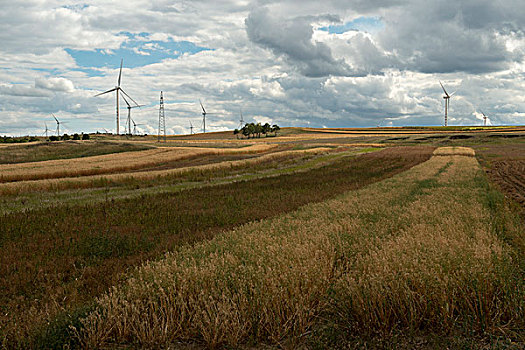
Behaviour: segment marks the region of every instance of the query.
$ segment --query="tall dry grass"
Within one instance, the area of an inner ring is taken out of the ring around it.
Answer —
[[[132,273],[129,279],[99,299],[97,309],[82,321],[84,326],[78,329],[78,337],[85,347],[94,347],[117,343],[131,343],[143,346],[164,346],[177,341],[198,341],[209,347],[234,346],[247,342],[263,342],[277,344],[296,344],[319,323],[320,316],[355,334],[387,333],[405,329],[446,334],[451,331],[519,335],[524,326],[524,284],[515,260],[515,249],[501,240],[491,226],[490,214],[483,204],[483,175],[474,157],[440,156],[392,178],[326,202],[307,206],[302,209],[275,219],[252,223],[192,247],[184,247],[166,256],[164,260],[147,264]]]
[[[157,148],[149,150],[105,155],[89,157],[14,164],[0,164],[0,182],[8,182],[73,177],[116,173],[150,167],[158,164],[205,155],[213,155],[243,153],[248,154],[268,151],[278,146],[266,144],[259,144],[247,147],[219,149],[215,148],[173,147]]]
[[[474,149],[468,147],[454,146],[450,146],[446,147],[442,147],[438,148],[434,151],[434,155],[439,156],[450,156],[455,155],[470,156],[474,157],[475,153]]]
[[[48,179],[0,183],[0,194],[9,195],[27,192],[42,191],[54,191],[70,189],[96,187],[103,183],[110,183],[115,184],[132,180],[143,180],[160,179],[179,175],[192,172],[211,171],[221,169],[235,169],[254,165],[275,160],[308,155],[320,154],[332,151],[333,149],[322,147],[312,149],[275,152],[248,159],[229,161],[225,161],[217,163],[180,168],[160,170],[129,172],[112,174],[71,177],[50,178]],[[207,154],[197,152],[184,155],[188,157]],[[252,151],[257,152],[265,148],[254,147],[246,151]]]

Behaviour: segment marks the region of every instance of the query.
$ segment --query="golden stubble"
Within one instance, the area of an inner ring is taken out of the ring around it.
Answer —
[[[278,146],[267,144],[259,144],[241,148],[227,148],[223,149],[213,148],[179,147],[163,147],[142,151],[126,152],[81,158],[65,159],[25,163],[0,165],[0,182],[46,179],[85,176],[97,174],[108,174],[150,167],[162,163],[190,158],[203,155],[214,155],[244,153],[256,153],[268,151]]]
[[[13,194],[34,191],[55,191],[64,189],[79,188],[85,188],[99,186],[101,181],[115,184],[122,181],[135,180],[145,180],[160,179],[192,172],[240,168],[286,158],[327,153],[333,151],[333,149],[324,147],[312,148],[314,149],[273,152],[274,153],[264,154],[253,158],[231,161],[226,161],[210,164],[171,169],[146,171],[142,171],[97,175],[56,178],[37,180],[11,182],[7,183],[0,183],[0,194]],[[244,152],[258,152],[259,148],[252,148]],[[187,157],[193,157],[197,153],[186,154]],[[203,153],[197,155],[207,155]],[[179,158],[180,161],[185,158]]]

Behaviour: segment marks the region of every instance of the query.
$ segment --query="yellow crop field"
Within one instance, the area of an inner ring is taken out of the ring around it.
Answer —
[[[162,347],[180,341],[203,341],[207,347],[228,346],[236,347],[248,341],[256,341],[295,346],[323,320],[338,329],[361,334],[389,334],[393,329],[426,330],[440,335],[463,329],[491,334],[517,334],[525,328],[524,316],[525,294],[517,252],[494,229],[489,210],[485,203],[487,191],[484,175],[474,157],[451,154],[445,149],[427,161],[391,178],[321,203],[308,205],[294,212],[276,218],[250,223],[193,246],[184,246],[168,254],[163,260],[150,262],[131,273],[128,279],[97,300],[97,306],[76,330],[77,338],[86,347],[110,346],[117,343],[131,343],[146,347]],[[509,223],[505,228],[506,237],[521,236],[520,228]]]
[[[146,180],[167,177],[194,171],[235,168],[258,164],[267,161],[310,154],[312,155],[324,153],[332,151],[332,148],[321,147],[303,150],[283,151],[266,154],[254,158],[232,161],[224,161],[218,163],[172,169],[147,171],[141,171],[110,174],[68,177],[50,178],[39,180],[20,181],[14,182],[0,183],[0,194],[9,194],[36,191],[57,190],[75,188],[83,188],[88,187],[93,184],[97,184],[102,180],[108,181],[114,183],[127,179]],[[199,155],[244,152],[261,152],[273,148],[266,145],[257,145],[249,148],[237,149],[208,149],[201,151],[203,149],[190,149],[189,153],[173,152],[172,156],[177,156],[171,160],[179,160],[191,156]],[[114,167],[112,171],[116,171],[116,167]],[[73,162],[77,163],[75,159]]]
[[[155,165],[161,163],[185,159],[203,155],[247,153],[256,153],[268,151],[278,146],[267,144],[260,144],[241,148],[228,148],[224,149],[214,148],[172,147],[160,147],[149,150],[103,155],[83,158],[65,159],[26,163],[16,164],[4,164],[0,165],[0,182],[8,182],[57,178],[64,177],[72,177],[85,176],[99,174],[107,174],[139,169]]]
[[[453,146],[451,147],[442,147],[438,148],[434,151],[434,155],[439,156],[446,156],[459,155],[475,157],[475,152],[472,148],[466,147],[457,146]]]

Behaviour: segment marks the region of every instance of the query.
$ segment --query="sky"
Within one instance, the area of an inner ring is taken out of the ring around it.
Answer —
[[[140,133],[157,134],[160,91],[164,95],[167,134],[190,133],[190,122],[198,131],[202,126],[200,99],[208,112],[206,123],[207,131],[231,130],[239,126],[241,111],[244,121],[303,127],[356,127],[438,125],[444,124],[444,103],[440,80],[449,93],[456,92],[450,100],[449,125],[483,125],[483,112],[492,125],[525,125],[525,13],[520,0],[387,0],[327,0],[323,1],[223,0],[167,1],[137,0],[116,1],[0,0],[0,135],[42,135],[47,127],[52,134],[56,129],[53,113],[61,122],[61,133],[116,131],[115,93],[94,96],[116,86],[121,58],[123,62],[121,88],[143,107],[131,109],[131,114]],[[121,133],[128,112],[121,98]]]

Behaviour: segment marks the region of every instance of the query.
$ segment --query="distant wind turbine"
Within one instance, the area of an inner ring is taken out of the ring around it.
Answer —
[[[121,59],[121,63],[120,68],[118,80],[117,82],[117,86],[111,89],[96,95],[94,97],[102,95],[115,91],[116,93],[116,134],[119,135],[119,124],[120,120],[119,109],[119,93],[121,92],[126,96],[132,101],[134,102],[136,106],[139,106],[137,102],[130,97],[120,86],[122,73],[123,59]]]
[[[457,92],[457,90],[451,94],[449,95],[442,83],[441,82],[441,81],[439,82],[445,94],[445,96],[443,97],[445,101],[445,121],[444,126],[447,126],[448,124],[448,117],[449,101],[452,96]]]
[[[132,134],[131,129],[131,109],[134,108],[139,108],[145,105],[136,105],[132,106],[124,96],[122,96],[124,100],[127,105],[128,113],[126,124],[128,131],[128,132],[130,135]]]
[[[49,130],[46,122],[45,123],[45,131],[42,133],[45,134],[46,140],[48,137],[48,131],[50,131],[50,128]]]
[[[58,138],[60,135],[60,122],[54,114],[52,114],[57,124],[57,128],[56,130]]]
[[[193,131],[194,127],[191,121],[190,122],[190,135],[192,135],[195,133]]]
[[[215,113],[210,113],[206,112],[206,111],[200,99],[199,98],[199,102],[203,112],[202,111],[203,119],[203,133],[207,132],[206,131],[206,115],[210,114],[214,114]]]
[[[480,110],[480,111],[483,116],[484,126],[487,126],[487,120],[488,118],[483,111]]]
[[[137,129],[136,127],[140,125],[145,125],[143,124],[136,124],[132,118],[130,118],[132,123],[133,123],[133,131],[132,135],[136,135]]]
[[[240,121],[239,128],[239,129],[243,127],[245,122],[244,121],[242,111],[242,107],[240,110],[240,118],[239,123]]]

